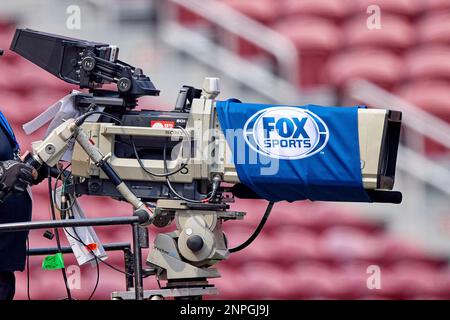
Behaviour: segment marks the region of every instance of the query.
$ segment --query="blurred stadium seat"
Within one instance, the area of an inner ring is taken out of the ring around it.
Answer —
[[[414,0],[398,0],[394,1],[388,0],[352,0],[352,7],[355,12],[364,12],[369,6],[374,5],[378,6],[383,14],[385,13],[394,14],[400,15],[408,17],[412,17],[417,14],[420,13],[423,8],[423,4],[428,1]]]
[[[450,98],[449,83],[448,81],[428,80],[417,80],[399,87],[396,91],[398,95],[415,104],[427,111],[445,120],[450,122]],[[439,72],[438,68],[433,71]],[[445,63],[442,67],[445,68]]]
[[[450,9],[450,1],[446,0],[430,0],[426,1],[423,1],[423,3],[425,10],[430,11],[441,11],[445,10]]]
[[[331,83],[338,87],[342,87],[350,80],[358,78],[366,79],[386,89],[391,89],[394,85],[400,81],[403,71],[403,60],[393,53],[387,50],[373,49],[361,49],[340,53],[331,58],[327,67],[327,73]]]
[[[397,52],[401,52],[413,45],[415,38],[415,31],[414,29],[408,20],[400,16],[384,14],[383,12],[382,19],[382,24],[379,29],[369,29],[367,26],[367,15],[359,16],[351,19],[346,22],[343,27],[343,37],[344,41],[343,46],[346,50],[363,47],[364,48],[376,47],[378,49],[386,48]]]
[[[448,58],[450,55],[450,46],[427,46],[409,51],[405,58],[405,71],[406,73],[405,78],[412,81],[431,80],[450,80],[450,62]]]
[[[426,15],[418,21],[417,28],[417,41],[420,43],[429,44],[427,43],[446,44],[450,44],[450,12],[446,11],[442,12],[438,11],[439,12],[431,13]]]
[[[304,17],[302,18],[292,18],[286,19],[274,25],[274,30],[285,36],[292,41],[299,51],[299,62],[300,66],[299,75],[302,87],[308,87],[326,84],[328,80],[325,73],[324,67],[328,61],[329,55],[341,46],[341,34],[335,23],[327,19],[314,17]]]
[[[235,10],[265,25],[269,25],[275,22],[279,18],[282,13],[282,7],[278,5],[275,1],[271,0],[250,1],[230,0],[223,0],[222,2],[226,4]],[[253,44],[239,37],[236,41],[234,50],[241,55],[245,57],[251,58],[262,55],[264,54],[262,50]]]
[[[337,22],[341,19],[345,18],[351,11],[351,7],[352,1],[350,0],[335,1],[319,0],[284,0],[282,6],[284,9],[284,15],[282,15],[286,17],[295,16],[315,16],[328,18],[336,21]]]
[[[231,7],[236,10],[250,17],[251,18],[264,24],[270,24],[274,22],[278,18],[279,18],[282,12],[282,8],[277,1],[269,0],[250,1],[232,0],[223,0],[223,2]]]

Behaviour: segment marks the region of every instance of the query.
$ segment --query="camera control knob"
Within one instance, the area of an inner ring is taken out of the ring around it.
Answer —
[[[84,58],[83,59],[81,63],[81,67],[82,65],[83,70],[88,71],[92,71],[95,67],[95,59],[92,57],[89,56]]]
[[[204,243],[202,237],[198,235],[192,235],[186,240],[186,244],[189,249],[194,252],[196,252],[200,251],[203,247]]]
[[[131,83],[130,79],[123,77],[119,79],[117,83],[117,87],[120,92],[128,92],[131,88]]]

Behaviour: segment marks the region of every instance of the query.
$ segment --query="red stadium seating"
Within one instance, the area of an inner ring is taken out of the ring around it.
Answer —
[[[424,80],[422,81],[416,81],[401,87],[395,92],[402,97],[427,111],[432,113],[450,122],[450,99],[449,82],[429,80]]]
[[[282,11],[281,7],[275,2],[271,0],[250,1],[230,0],[224,0],[223,2],[239,12],[265,25],[270,25],[281,15]],[[264,55],[263,51],[258,47],[242,38],[237,38],[234,44],[234,48],[233,49],[241,55],[245,57],[251,58]]]
[[[427,0],[429,1],[424,1],[423,3],[425,10],[430,11],[442,11],[450,9],[450,1],[448,0]]]
[[[280,16],[282,12],[282,8],[277,1],[267,0],[250,1],[232,0],[223,0],[223,2],[228,5],[232,8],[264,24],[269,24],[273,22]]]
[[[426,46],[409,52],[405,58],[405,79],[418,80],[450,80],[450,46]]]
[[[309,51],[329,51],[337,49],[341,43],[341,35],[339,30],[335,24],[326,19],[311,17],[303,17],[302,19],[294,18],[284,20],[274,25],[274,29],[285,36],[292,41],[298,49]]]
[[[383,14],[382,16],[381,29],[369,29],[367,26],[367,16],[363,15],[352,19],[345,23],[343,30],[343,40],[344,38],[343,46],[347,49],[351,48],[370,47],[381,49],[385,48],[398,51],[406,49],[413,45],[415,38],[415,33],[414,29],[407,19],[398,16]]]
[[[256,239],[253,245],[244,250],[233,255],[228,264],[239,265],[251,261],[262,261],[276,263],[283,266],[287,266],[298,261],[313,261],[322,259],[321,253],[318,250],[317,244],[319,236],[311,230],[293,227],[280,227],[278,231],[268,234],[266,232]],[[238,233],[229,233],[229,236],[234,238]],[[247,233],[246,237],[250,237],[250,233]]]
[[[334,23],[326,19],[320,18],[305,17],[301,19],[295,18],[287,19],[274,25],[275,30],[292,41],[299,50],[300,56],[299,55],[301,85],[305,87],[317,86],[328,82],[323,68],[326,63],[331,52],[337,49],[341,44],[341,33]]]
[[[349,80],[357,78],[362,78],[373,82],[385,88],[391,89],[401,78],[403,70],[402,60],[397,56],[389,51],[373,49],[360,49],[338,54],[330,59],[327,70],[327,72],[330,82],[339,87],[343,86]]]
[[[450,85],[450,81],[434,80],[416,80],[398,87],[395,91],[397,95],[442,119],[450,123],[450,93],[449,89]],[[431,140],[425,140],[425,149],[427,153],[436,155],[448,153],[448,149],[436,142]]]
[[[320,252],[331,260],[341,262],[352,260],[381,261],[383,254],[383,248],[378,245],[377,236],[375,235],[371,235],[363,231],[351,228],[338,226],[329,228],[321,237],[318,244]]]
[[[450,44],[450,12],[446,11],[433,13],[427,15],[418,22],[417,29],[417,39],[419,43],[432,44]]]
[[[293,274],[289,285],[292,289],[292,296],[296,296],[305,299],[318,299],[329,298],[329,295],[334,293],[336,285],[333,281],[334,268],[331,267],[324,263],[314,262],[300,262],[292,267],[291,273]]]
[[[382,16],[384,16],[384,13],[394,14],[406,16],[413,16],[421,12],[423,5],[428,1],[414,0],[394,0],[396,1],[388,0],[353,0],[352,2],[353,6],[352,7],[354,11],[359,13],[366,12],[366,9],[371,5],[376,5],[380,7]]]
[[[283,4],[284,12],[284,16],[316,16],[323,17],[335,20],[341,19],[345,17],[351,12],[352,2],[351,0],[332,1],[322,0],[284,0]]]

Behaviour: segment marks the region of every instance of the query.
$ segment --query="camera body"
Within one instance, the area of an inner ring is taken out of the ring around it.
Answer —
[[[165,181],[164,177],[151,176],[143,172],[126,137],[134,135],[144,166],[161,175],[164,171],[164,162],[160,153],[165,143],[171,156],[167,168],[173,171],[183,161],[182,144],[183,133],[177,127],[184,128],[194,138],[191,148],[192,154],[185,168],[171,177],[179,192],[185,196],[197,199],[208,190],[208,185],[213,177],[219,173],[224,183],[239,184],[240,180],[233,162],[232,153],[236,150],[231,150],[222,131],[215,107],[216,100],[201,97],[193,99],[189,112],[132,111],[122,115],[122,127],[112,123],[84,123],[83,128],[104,154],[111,154],[109,161],[123,179],[135,190],[139,197],[152,201],[169,197],[167,189],[159,185]],[[396,151],[401,116],[398,112],[378,109],[358,109],[359,145],[363,185],[366,190],[392,190],[395,178]],[[75,145],[72,161],[72,174],[85,179],[83,183],[77,185],[77,193],[83,194],[117,196],[114,189],[100,170],[92,162],[80,147]]]
[[[84,113],[90,110],[99,110],[113,115],[121,121],[120,125],[110,118],[102,116],[90,116],[82,127],[103,154],[108,155],[110,164],[135,193],[147,202],[172,198],[165,182],[164,170],[171,171],[184,168],[169,176],[174,188],[181,196],[197,200],[211,192],[211,184],[213,176],[220,176],[221,181],[235,186],[223,190],[233,192],[235,196],[247,198],[260,197],[241,183],[231,156],[240,150],[232,150],[224,135],[216,110],[217,96],[220,92],[218,79],[207,77],[202,89],[185,86],[181,89],[173,111],[134,110],[138,98],[145,95],[160,95],[151,81],[141,70],[119,60],[117,46],[69,38],[26,29],[17,29],[10,49],[63,80],[89,89],[89,93],[81,93],[75,97],[75,107]],[[360,160],[363,186],[374,202],[400,202],[399,193],[385,192],[393,189],[402,113],[389,110],[360,108],[357,116]],[[75,144],[72,159],[72,174],[76,179],[73,187],[77,194],[102,195],[120,198],[119,194],[103,172],[92,161],[79,145]],[[117,91],[102,90],[101,86],[106,83],[116,83]],[[142,167],[156,174],[148,174]]]

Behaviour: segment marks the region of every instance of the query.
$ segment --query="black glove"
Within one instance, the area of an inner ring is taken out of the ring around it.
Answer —
[[[47,165],[43,164],[39,169],[40,170],[34,170],[33,173],[33,178],[32,185],[37,185],[41,183],[44,179],[48,178],[49,173],[49,169]]]
[[[25,191],[28,185],[32,183],[33,179],[33,175],[32,172],[33,168],[29,165],[18,161],[12,160],[8,160],[6,161],[0,161],[0,188],[1,194],[4,197],[11,192],[21,192]]]

